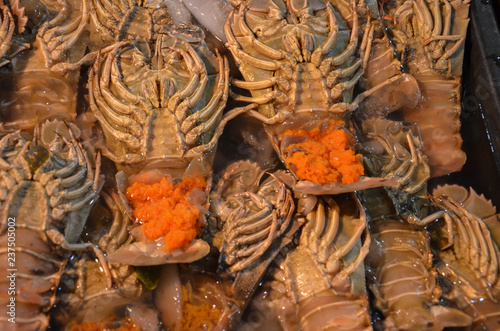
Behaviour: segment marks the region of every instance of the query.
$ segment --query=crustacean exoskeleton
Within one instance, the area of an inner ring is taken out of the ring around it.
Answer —
[[[388,27],[392,43],[396,44],[396,49],[401,55],[401,61],[420,86],[422,97],[416,107],[403,107],[402,112],[405,120],[417,123],[421,133],[424,145],[424,151],[429,158],[429,163],[432,177],[444,175],[460,170],[465,162],[466,156],[461,149],[462,139],[460,135],[460,79],[462,70],[463,48],[468,22],[469,1],[456,0],[448,1],[406,0],[408,1],[388,1],[383,4],[383,10],[387,19],[382,22]]]
[[[374,305],[386,318],[380,323],[382,327],[389,329],[419,330],[423,328],[440,330],[446,327],[470,325],[470,319],[458,310],[440,305],[441,289],[436,280],[436,272],[433,268],[430,235],[425,227],[429,221],[425,218],[421,221],[413,213],[420,217],[427,216],[427,209],[416,202],[415,197],[426,194],[428,177],[430,172],[426,157],[422,154],[420,137],[414,125],[377,118],[370,118],[362,122],[367,139],[362,142],[367,169],[380,176],[390,171],[400,178],[400,186],[392,188],[379,188],[357,192],[368,215],[368,222],[373,241],[365,262],[368,285],[375,298]]]
[[[283,235],[290,225],[295,207],[292,194],[285,184],[279,178],[280,174],[286,177],[285,173],[279,172],[274,174],[261,183],[260,182],[264,173],[257,164],[241,161],[227,167],[223,175],[219,180],[216,188],[211,194],[212,208],[217,214],[220,220],[222,242],[220,246],[221,257],[219,262],[221,270],[234,277],[238,273],[248,268],[261,258],[275,240]]]
[[[402,67],[401,62],[394,57],[394,49],[390,44],[386,35],[382,30],[379,23],[375,22],[374,38],[371,48],[371,54],[366,66],[363,77],[361,79],[360,84],[366,91],[394,77],[400,77],[390,84],[368,96],[360,105],[360,110],[355,113],[361,117],[368,117],[373,114],[384,117],[390,112],[397,110],[403,107],[411,108],[416,106],[421,96],[420,89],[417,82],[414,77],[406,73],[402,73]]]
[[[170,276],[165,275],[167,281],[162,281],[159,286],[161,297],[157,291],[156,302],[161,308],[163,322],[172,330],[182,330],[189,329],[187,323],[203,322],[205,326],[217,326],[222,329],[235,329],[246,307],[260,283],[265,276],[269,265],[282,248],[291,242],[293,235],[302,224],[293,215],[295,204],[291,192],[286,183],[294,180],[290,175],[280,171],[269,174],[256,163],[248,161],[239,161],[228,166],[223,172],[210,197],[211,201],[210,209],[213,216],[209,220],[203,238],[213,245],[212,252],[203,260],[198,261],[189,267],[179,268],[172,266],[165,266],[163,271],[168,272]],[[199,320],[191,316],[194,322],[186,318],[198,304],[198,309],[211,312],[203,315],[209,319]],[[211,308],[199,300],[203,294],[211,304]],[[196,272],[201,267],[201,273]],[[181,291],[182,286],[187,291]]]
[[[126,39],[143,38],[148,41],[156,39],[165,27],[169,27],[173,24],[179,25],[182,23],[187,24],[189,16],[186,15],[184,21],[175,20],[170,13],[171,9],[175,9],[166,1],[146,1],[134,0],[130,1],[116,0],[107,1],[99,0],[84,0],[88,8],[93,29],[90,30],[93,47],[100,48],[112,44],[117,41]]]
[[[31,43],[31,50],[23,53],[12,64],[11,72],[1,78],[1,97],[6,101],[0,105],[3,120],[9,120],[14,128],[32,129],[37,121],[56,117],[69,121],[74,121],[76,116],[78,84],[81,66],[91,64],[99,53],[105,53],[111,49],[116,39],[129,37],[121,34],[103,43],[90,42],[95,39],[96,28],[90,23],[96,21],[95,17],[96,13],[94,1],[58,0],[54,1],[42,1],[37,4],[29,3],[26,11],[29,15],[29,32],[22,35],[28,48]],[[3,24],[5,35],[1,39],[0,56],[6,47],[12,44],[12,37],[14,22],[11,15],[7,15],[8,6],[5,6]],[[160,28],[167,22],[162,18],[168,16],[164,8],[160,8],[161,15],[152,15],[151,20]],[[146,33],[148,29],[140,29],[138,34],[142,38],[153,38]],[[128,12],[132,16],[125,19],[126,23],[136,15],[136,7]],[[12,52],[20,52],[22,44],[20,40]],[[11,1],[10,8],[17,9],[19,5],[17,1]],[[20,29],[23,21],[20,16],[17,20]],[[15,12],[18,16],[25,11],[24,8]],[[96,7],[102,8],[102,4]]]
[[[0,317],[1,328],[7,330],[13,326],[33,330],[44,330],[48,325],[48,318],[45,314],[52,307],[61,274],[67,257],[64,253],[67,250],[90,250],[99,258],[101,267],[107,276],[106,286],[112,286],[107,264],[101,251],[95,245],[77,242],[93,204],[97,200],[103,181],[99,174],[100,160],[98,156],[95,171],[87,153],[75,138],[73,132],[76,128],[57,121],[42,124],[40,134],[36,133],[34,141],[29,141],[18,131],[6,134],[0,141],[1,154],[0,165],[0,238],[2,245],[0,252],[3,279],[0,283],[3,290],[1,298],[3,307],[7,307],[9,282],[5,273],[10,269],[15,269],[15,293],[12,297],[16,300],[16,324],[12,324],[5,313]],[[9,233],[15,233],[15,247],[7,245]],[[13,260],[8,259],[12,249],[16,249]]]
[[[174,167],[185,167],[191,159],[200,154],[213,150],[222,131],[218,129],[222,116],[222,111],[226,103],[228,88],[228,70],[227,61],[220,56],[214,56],[199,37],[187,34],[187,29],[185,33],[163,35],[155,42],[153,53],[148,43],[137,41],[125,41],[116,43],[107,56],[97,61],[89,77],[90,105],[106,136],[106,156],[118,163],[137,163],[144,161],[162,160]]]
[[[55,71],[65,71],[78,69],[82,63],[93,60],[83,57],[86,45],[88,41],[84,39],[89,17],[89,11],[86,5],[86,1],[64,0],[57,0],[47,5],[49,10],[56,12],[55,16],[51,19],[42,24],[38,30],[36,42],[45,62],[45,66]]]
[[[71,257],[61,281],[56,306],[52,315],[51,325],[58,329],[71,331],[80,330],[95,330],[118,329],[122,328],[126,330],[147,330],[156,331],[160,330],[160,324],[157,312],[152,303],[152,292],[146,289],[144,285],[139,280],[132,266],[116,264],[110,265],[110,270],[113,274],[114,287],[106,287],[106,277],[99,265],[93,258],[85,254],[78,253]]]
[[[15,29],[15,23],[14,18],[8,6],[4,5],[2,0],[0,3],[0,67],[9,61],[4,58],[9,50],[11,46],[14,33]]]
[[[77,111],[77,102],[78,82],[80,75],[79,69],[82,62],[93,60],[93,55],[88,59],[84,57],[87,43],[84,31],[87,25],[86,8],[78,1],[60,0],[58,1],[47,1],[26,11],[34,17],[28,16],[27,31],[17,37],[18,43],[25,42],[30,47],[11,60],[11,64],[0,78],[0,97],[3,101],[0,105],[0,111],[2,119],[8,121],[7,125],[13,128],[32,130],[37,123],[49,119],[59,118],[74,123]]]
[[[364,177],[360,156],[354,153],[355,140],[349,122],[349,113],[356,109],[362,100],[402,77],[398,74],[353,98],[354,88],[362,76],[371,52],[374,24],[370,19],[369,12],[365,10],[359,16],[357,3],[353,1],[347,4],[340,0],[334,5],[321,1],[248,1],[243,3],[231,13],[225,26],[228,47],[232,53],[245,80],[232,79],[232,84],[239,88],[250,91],[251,97],[234,95],[237,100],[259,103],[259,111],[248,112],[265,123],[274,147],[287,167],[299,180],[294,189],[303,193],[318,194],[330,194],[346,192],[372,187],[397,184],[397,180]]]
[[[434,239],[438,240],[436,255],[439,260],[437,264],[438,275],[448,281],[442,286],[446,286],[443,296],[455,304],[473,319],[472,330],[490,330],[497,329],[500,322],[500,305],[498,301],[500,297],[500,269],[499,264],[500,252],[483,220],[470,212],[467,208],[445,195],[429,197],[431,201],[443,211],[427,216],[426,222],[440,218],[444,220],[442,226],[428,229],[438,232]]]
[[[67,264],[59,286],[55,308],[51,315],[51,323],[54,327],[72,331],[79,330],[117,328],[121,327],[133,330],[159,330],[160,326],[157,311],[153,306],[152,290],[158,280],[153,276],[145,275],[132,266],[118,263],[109,263],[109,271],[113,280],[113,287],[107,287],[107,275],[93,257],[86,253],[77,252],[72,255]],[[127,228],[130,222],[130,218],[124,214],[119,205],[121,201],[117,194],[109,188],[105,188],[101,194],[101,199],[94,206],[90,215],[83,234],[81,240],[98,246],[106,254],[110,254],[122,245],[133,240]]]
[[[14,0],[6,1],[2,0],[0,3],[0,67],[1,67],[10,62],[11,59],[25,49],[30,47],[28,43],[26,43],[23,37],[25,36],[20,37],[25,31],[28,24],[28,19],[25,13],[25,8],[20,5],[19,0]]]
[[[196,177],[208,184],[214,155],[218,140],[227,121],[252,107],[236,108],[225,114],[222,113],[226,104],[229,85],[229,71],[227,60],[218,54],[213,54],[203,40],[203,32],[195,27],[173,28],[171,33],[159,35],[158,39],[150,43],[138,40],[128,40],[117,42],[103,58],[98,58],[89,76],[90,107],[104,134],[103,153],[123,170],[116,179],[126,212],[136,221],[136,216],[130,202],[126,197],[126,191],[135,183],[156,185],[165,178],[176,185],[184,177]],[[142,239],[109,257],[117,262],[136,264],[156,264],[182,262],[191,262],[208,253],[208,245],[200,240],[191,241],[190,251],[173,253],[174,248],[164,246],[169,240],[165,233],[147,238],[150,245],[159,248],[154,239],[165,240],[165,244],[154,253],[142,246],[147,244]],[[198,206],[206,205],[206,195],[199,201]],[[203,215],[200,215],[199,225],[203,225]],[[129,175],[143,173],[132,179]],[[203,191],[210,187],[206,184]]]
[[[385,319],[379,322],[384,329],[395,330],[441,330],[446,327],[468,327],[472,320],[460,310],[440,304],[442,290],[436,279],[437,272],[433,267],[433,255],[431,251],[430,235],[425,226],[434,220],[425,218],[421,220],[413,215],[401,214],[397,211],[385,190],[380,188],[359,192],[362,202],[367,211],[369,228],[372,236],[372,243],[365,262],[368,286],[375,297],[374,305],[383,315]]]
[[[400,205],[404,205],[411,202],[411,198],[419,195],[426,194],[427,186],[427,181],[430,176],[430,170],[427,162],[427,158],[422,151],[422,144],[417,126],[408,123],[392,121],[381,118],[371,118],[362,121],[361,127],[361,131],[365,133],[362,142],[362,147],[364,151],[366,166],[372,174],[378,177],[396,177],[400,178],[398,185],[392,188],[388,188],[394,197],[393,200],[398,209],[402,209]]]
[[[496,206],[493,205],[492,201],[486,198],[483,194],[479,195],[471,186],[468,191],[465,187],[457,185],[442,185],[435,188],[432,192],[432,196],[438,196],[445,195],[466,207],[470,212],[484,220],[496,244],[500,247],[500,216],[497,212]]]
[[[295,205],[292,194],[286,183],[293,183],[294,179],[288,174],[282,171],[278,171],[266,176],[264,170],[254,162],[241,161],[228,166],[225,170],[211,196],[212,202],[211,208],[217,216],[219,232],[215,235],[214,244],[220,249],[219,266],[218,273],[222,280],[230,301],[234,306],[233,312],[230,316],[229,325],[234,328],[267,271],[268,266],[284,246],[290,243],[293,235],[302,224],[294,215]]]
[[[364,259],[368,252],[371,240],[367,228],[363,209],[360,210],[356,200],[351,194],[330,198],[320,198],[314,210],[307,214],[298,245],[289,245],[278,258],[269,278],[262,287],[268,292],[266,305],[278,318],[283,329],[318,330],[371,330],[368,299],[365,283]]]

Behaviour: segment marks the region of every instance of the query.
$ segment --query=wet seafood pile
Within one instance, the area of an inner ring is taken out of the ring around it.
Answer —
[[[129,0],[0,0],[0,275],[1,330],[259,330],[413,330],[454,328],[496,331],[500,322],[500,221],[495,207],[486,197],[452,182],[430,189],[429,180],[460,171],[467,160],[460,135],[461,81],[469,8],[468,0],[209,0]]]

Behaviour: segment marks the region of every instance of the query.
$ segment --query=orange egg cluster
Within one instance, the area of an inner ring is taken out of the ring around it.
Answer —
[[[187,301],[188,296],[188,290],[183,285],[182,290],[184,299],[182,305],[182,312],[183,316],[182,321],[182,330],[203,330],[214,329],[218,326],[218,321],[222,314],[222,312],[208,303],[205,303],[198,305],[193,304]]]
[[[204,190],[207,183],[201,178],[190,178],[184,177],[180,183],[174,184],[165,177],[159,183],[151,184],[135,183],[126,190],[127,197],[134,211],[133,213],[138,223],[142,224],[141,228],[147,240],[153,240],[161,237],[165,237],[165,250],[170,250],[186,246],[193,241],[200,231],[200,226],[198,222],[199,210],[188,201],[188,197],[191,191],[196,188]]]
[[[360,176],[364,174],[364,169],[360,159],[360,155],[355,153],[353,148],[354,140],[345,130],[337,127],[343,127],[343,122],[332,120],[329,126],[325,129],[316,128],[310,131],[300,130],[288,130],[284,132],[283,138],[289,135],[306,137],[306,139],[302,142],[288,146],[285,152],[288,153],[292,151],[291,155],[285,159],[287,168],[294,167],[297,175],[301,180],[306,180],[321,184],[340,182],[343,184],[349,184],[357,181]]]

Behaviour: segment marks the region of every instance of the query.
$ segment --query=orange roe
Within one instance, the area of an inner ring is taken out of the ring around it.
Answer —
[[[337,127],[344,126],[343,121],[338,120],[336,121],[332,120],[329,126],[323,130],[316,128],[308,132],[303,130],[288,130],[284,132],[283,137],[290,135],[297,136],[303,136],[307,139],[300,143],[290,145],[285,152],[293,151],[291,155],[285,159],[287,168],[294,167],[297,175],[300,179],[314,182],[320,184],[339,182],[343,184],[348,184],[356,182],[360,176],[364,174],[364,168],[360,161],[360,155],[355,153],[353,148],[354,140],[346,131]]]
[[[199,216],[199,212],[197,208],[191,204],[188,200],[189,193],[196,188],[204,190],[206,183],[202,178],[190,178],[184,177],[180,183],[174,185],[167,178],[163,178],[160,183],[151,184],[135,183],[126,190],[127,198],[131,204],[136,221],[142,224],[141,228],[145,235],[146,239],[153,240],[165,236],[165,245],[164,250],[171,250],[189,245],[196,237],[201,229],[197,221]]]
[[[183,297],[182,308],[182,330],[203,330],[214,329],[218,325],[218,321],[222,314],[222,312],[208,303],[204,303],[200,305],[195,305],[191,303],[187,300],[189,296],[188,291],[185,286],[182,286]]]

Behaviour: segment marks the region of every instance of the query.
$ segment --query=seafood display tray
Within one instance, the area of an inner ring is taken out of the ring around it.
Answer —
[[[463,149],[467,155],[467,161],[462,171],[434,179],[430,181],[431,188],[441,184],[452,183],[473,187],[479,194],[483,193],[487,198],[492,199],[495,206],[500,206],[500,195],[498,191],[500,180],[500,33],[498,17],[500,17],[500,12],[493,2],[487,1],[471,1],[469,32],[465,47],[466,49],[464,61],[461,130],[463,141]]]

